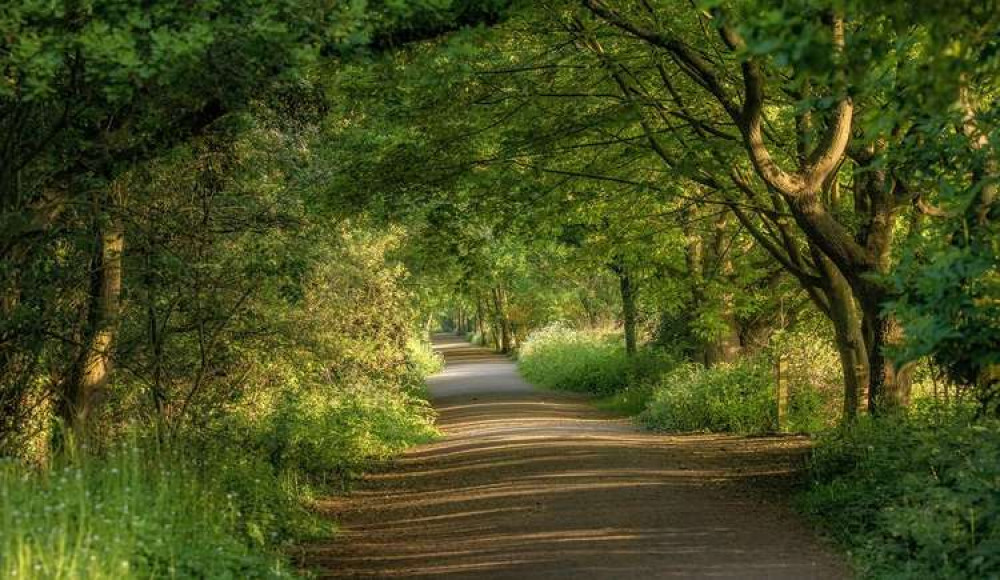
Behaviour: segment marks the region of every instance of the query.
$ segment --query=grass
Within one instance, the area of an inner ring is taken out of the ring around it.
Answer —
[[[601,410],[627,417],[639,415],[645,410],[654,392],[652,384],[629,385],[618,392],[594,400],[594,405]]]
[[[0,553],[0,576],[7,578],[84,578],[93,579],[169,577],[288,577],[293,574],[281,554],[257,544],[245,533],[247,522],[239,506],[244,499],[224,490],[216,479],[206,479],[196,465],[171,453],[156,453],[136,446],[119,449],[106,457],[70,463],[45,471],[30,471],[9,461],[0,468]]]
[[[436,437],[431,410],[419,394],[419,380],[412,378],[401,384],[366,383],[286,386],[195,431],[181,433],[170,446],[140,439],[97,456],[59,460],[49,468],[35,468],[9,460],[0,463],[0,578],[282,578],[296,575],[282,551],[299,541],[333,534],[333,522],[316,515],[310,508],[314,498],[344,489],[353,478],[411,445]],[[441,363],[424,349],[412,364],[425,374]]]

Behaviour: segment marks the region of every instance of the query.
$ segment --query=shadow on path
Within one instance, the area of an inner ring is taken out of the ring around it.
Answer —
[[[446,356],[447,368],[428,382],[445,439],[410,450],[387,471],[368,476],[350,496],[328,500],[323,506],[344,528],[333,541],[306,547],[303,563],[325,577],[563,578],[844,578],[848,570],[778,498],[790,489],[791,475],[801,463],[808,441],[794,437],[749,438],[715,435],[667,436],[641,432],[624,420],[606,417],[577,396],[536,390],[521,379],[511,361],[453,337],[437,335],[434,346]]]

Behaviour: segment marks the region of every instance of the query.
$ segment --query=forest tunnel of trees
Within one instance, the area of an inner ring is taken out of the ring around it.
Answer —
[[[517,357],[524,375],[538,384],[610,397],[659,430],[807,431],[820,437],[813,471],[821,492],[806,507],[863,549],[869,570],[983,577],[1000,573],[1000,400],[1000,153],[1000,7],[991,0],[932,2],[841,0],[624,0],[116,1],[46,2],[14,0],[0,7],[0,452],[0,576],[116,577],[110,561],[144,577],[288,572],[281,548],[326,531],[308,501],[435,432],[422,380],[440,366],[426,339],[440,328]],[[118,544],[80,540],[125,524],[73,516],[116,501],[142,505],[183,557],[152,556],[143,546],[155,537],[137,518]],[[727,405],[752,418],[738,424],[722,416]]]

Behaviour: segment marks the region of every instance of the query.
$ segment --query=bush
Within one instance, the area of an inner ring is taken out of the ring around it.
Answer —
[[[801,500],[802,510],[818,519],[831,534],[851,551],[864,575],[887,578],[983,578],[1000,576],[1000,448],[1000,423],[995,420],[975,420],[969,409],[944,408],[923,403],[904,416],[861,420],[850,428],[834,431],[819,440],[810,463],[814,484]]]
[[[427,440],[435,435],[427,404],[402,390],[373,385],[343,391],[285,391],[268,412],[259,415],[235,414],[198,436],[184,435],[174,450],[157,450],[153,444],[135,445],[101,458],[92,457],[49,470],[32,470],[12,460],[0,465],[0,578],[64,577],[109,578],[146,577],[277,577],[293,575],[277,549],[294,541],[330,533],[333,525],[308,509],[315,492],[344,487],[356,475],[414,443]]]
[[[426,441],[433,437],[432,414],[426,403],[404,392],[374,385],[367,385],[334,392],[310,391],[285,394],[270,413],[259,419],[259,424],[249,427],[250,443],[280,471],[296,472],[304,481],[325,486],[341,486],[376,462],[383,461],[413,444]]]
[[[522,346],[519,354],[518,367],[526,379],[539,387],[610,396],[638,386],[675,365],[673,358],[654,350],[642,350],[631,358],[626,354],[621,336],[617,334],[575,330],[561,326],[553,325],[534,332],[530,335]]]
[[[776,402],[770,374],[765,366],[746,361],[737,364],[716,366],[708,369],[696,364],[683,365],[667,375],[657,384],[646,410],[641,416],[642,421],[651,428],[667,431],[726,431],[740,433],[761,433],[775,430],[776,423]]]
[[[646,410],[641,416],[643,423],[651,428],[666,431],[721,431],[745,434],[760,434],[777,431],[777,403],[773,366],[765,355],[757,358],[746,358],[732,364],[722,364],[707,368],[697,364],[684,365],[663,376],[654,386]],[[818,389],[812,383],[793,373],[790,379],[787,424],[782,427],[793,432],[814,432],[830,424],[836,416],[836,405],[831,405],[830,392]]]
[[[407,359],[412,368],[412,373],[419,379],[439,372],[444,367],[444,360],[442,356],[434,350],[429,342],[425,339],[410,338],[407,342]]]

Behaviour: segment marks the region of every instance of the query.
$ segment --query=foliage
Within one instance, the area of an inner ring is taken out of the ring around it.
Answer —
[[[673,358],[655,351],[645,351],[633,357],[627,356],[618,336],[613,333],[574,330],[561,325],[553,325],[530,334],[519,353],[518,367],[527,380],[540,387],[606,396],[622,392],[634,385],[665,371],[675,364]]]
[[[775,366],[770,355],[764,354],[753,358],[747,357],[735,363],[717,365],[709,368],[696,364],[683,365],[668,373],[652,385],[652,395],[640,420],[651,428],[668,431],[722,431],[746,434],[762,434],[777,430],[777,406]],[[788,431],[813,433],[820,432],[836,423],[839,410],[839,378],[829,348],[818,347],[808,336],[799,335],[784,339],[780,348],[787,361],[785,371],[789,391],[786,424],[781,427]]]
[[[983,385],[978,395],[985,406],[994,407],[997,401],[996,382],[1000,380],[1000,351],[995,346],[1000,343],[1000,237],[996,231],[983,231],[975,242],[967,245],[949,244],[940,240],[928,240],[913,249],[906,255],[894,280],[900,296],[892,306],[907,323],[908,338],[900,353],[901,359],[910,361],[932,356],[949,371],[952,378],[968,385]]]
[[[234,469],[229,463],[204,462],[197,464],[180,454],[125,446],[104,459],[88,458],[79,463],[69,462],[45,472],[32,472],[7,460],[0,468],[0,572],[6,578],[55,578],[242,577],[289,577],[293,575],[283,558],[248,538],[246,531],[258,524],[259,513],[243,512],[248,499],[241,496],[277,482],[268,480],[249,489],[233,489],[222,486],[223,477],[215,473],[220,468]],[[287,515],[273,513],[281,507],[268,507],[275,518]]]
[[[295,387],[295,375],[288,375],[286,388],[266,396],[267,403],[244,407],[219,419],[216,424],[189,433],[165,448],[147,442],[117,449],[105,458],[83,456],[79,462],[65,461],[49,470],[34,471],[8,460],[0,471],[0,539],[0,569],[5,577],[75,577],[114,578],[159,576],[240,577],[292,576],[284,557],[276,550],[290,542],[330,533],[332,524],[307,509],[314,495],[346,487],[354,477],[410,445],[428,440],[435,435],[427,405],[406,387],[312,385]]]
[[[776,400],[771,377],[767,367],[748,360],[734,364],[725,364],[707,369],[697,364],[682,365],[667,375],[658,383],[645,411],[641,417],[642,422],[651,428],[667,431],[725,431],[746,434],[770,432],[776,430]]]
[[[413,371],[420,377],[425,377],[436,373],[443,369],[444,364],[444,360],[441,354],[434,351],[429,341],[423,337],[414,337],[409,340],[407,344],[407,361],[411,363],[413,367]],[[474,342],[473,338],[469,338],[470,342]]]
[[[308,210],[290,175],[301,158],[302,136],[283,124],[284,133],[267,128],[267,118],[256,118],[238,135],[222,133],[176,150],[128,177],[134,192],[122,213],[128,217],[129,252],[123,258],[123,291],[129,298],[118,321],[114,372],[107,381],[104,404],[97,411],[89,454],[79,457],[84,499],[61,497],[72,490],[57,489],[19,510],[27,522],[45,522],[45,534],[20,535],[19,523],[6,521],[0,535],[18,542],[4,545],[0,558],[24,574],[38,566],[42,576],[146,577],[163,575],[252,577],[289,573],[279,549],[304,538],[329,533],[332,525],[309,510],[314,496],[345,488],[353,477],[409,445],[433,437],[432,417],[422,396],[423,378],[440,364],[418,332],[405,285],[406,271],[389,256],[398,242],[398,233],[367,227],[363,218],[331,224]],[[52,406],[33,405],[31,420],[38,428],[25,439],[7,438],[5,450],[23,463],[8,465],[3,491],[13,497],[32,485],[59,476],[45,465],[69,460],[49,452]],[[178,526],[180,536],[162,535],[162,554],[151,554],[155,532],[87,510],[99,509],[90,499],[104,496],[129,504],[126,516]],[[93,552],[82,540],[91,533],[110,539],[117,533],[122,543],[113,552]],[[132,437],[144,442],[126,467],[118,454],[104,455]],[[136,497],[120,491],[104,473],[127,469]],[[86,519],[45,520],[58,505],[71,506]]]
[[[656,429],[761,432],[775,429],[774,365],[779,362],[790,387],[789,429],[815,433],[858,414],[865,394],[871,412],[891,412],[911,399],[912,371],[928,359],[976,394],[981,413],[995,413],[998,378],[998,179],[999,11],[970,0],[948,3],[776,0],[531,3],[488,0],[50,2],[15,0],[0,9],[0,452],[39,469],[4,467],[42,485],[72,432],[94,455],[82,478],[103,490],[100,470],[122,459],[104,454],[131,437],[160,441],[179,472],[202,465],[214,473],[190,484],[239,498],[237,524],[206,533],[261,547],[310,533],[316,526],[303,509],[311,495],[432,434],[421,379],[441,366],[423,337],[437,319],[472,340],[518,356],[521,372],[539,386],[599,395],[604,408],[642,415]],[[928,452],[935,437],[972,458],[966,427],[931,425],[919,415],[900,422],[864,422],[827,448],[856,462],[835,465],[852,477],[865,437],[876,451],[870,481],[888,479],[901,436],[926,437],[911,453]],[[887,528],[926,555],[948,542],[900,522],[901,507]],[[142,455],[137,473],[149,492],[169,496],[174,480],[147,465],[156,455]],[[917,477],[908,483],[925,500],[943,484]],[[988,569],[989,555],[965,559],[953,572]],[[992,424],[982,422],[984,449],[992,452]],[[179,445],[192,450],[190,464],[172,457]],[[901,568],[894,546],[883,569]],[[817,473],[833,483],[838,476],[817,462]]]
[[[884,578],[983,578],[996,576],[1000,570],[1000,468],[996,459],[1000,453],[1000,425],[994,420],[977,419],[966,405],[950,406],[923,404],[905,415],[865,420],[826,435],[819,440],[810,463],[814,484],[802,500],[802,510],[814,517],[851,552],[865,576]]]

